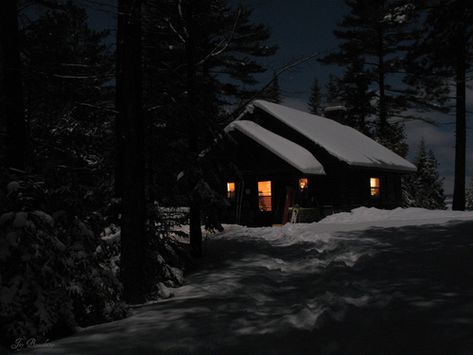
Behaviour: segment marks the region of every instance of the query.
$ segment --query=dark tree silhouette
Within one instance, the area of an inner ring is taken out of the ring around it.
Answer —
[[[465,172],[466,150],[466,82],[467,74],[471,72],[473,65],[473,3],[462,0],[451,0],[449,1],[433,1],[427,9],[426,19],[421,37],[413,50],[413,57],[417,64],[416,68],[421,75],[415,82],[425,88],[424,92],[433,92],[438,91],[446,97],[448,93],[449,82],[453,77],[455,84],[454,89],[456,122],[455,163],[455,172],[453,206],[453,210],[465,210]]]
[[[144,121],[142,103],[141,11],[141,0],[119,0],[118,4],[117,43],[117,74],[116,91],[117,123],[118,164],[117,175],[121,182],[119,191],[122,198],[121,236],[121,276],[124,288],[124,299],[130,303],[142,303],[144,299],[145,283],[145,206],[144,171]]]
[[[424,139],[422,137],[415,160],[417,171],[404,179],[404,202],[407,207],[418,207],[430,209],[446,209],[444,190],[443,189],[443,178],[440,178],[438,171],[438,163],[432,150],[427,149]]]
[[[268,101],[279,104],[281,101],[281,91],[279,81],[279,77],[274,73],[273,72],[273,77],[271,83],[268,87],[262,94],[262,98]]]
[[[369,116],[375,113],[372,103],[375,94],[373,92],[370,88],[370,79],[368,74],[363,69],[364,65],[364,61],[362,58],[358,58],[348,65],[343,75],[338,82],[339,92],[342,101],[347,110],[346,123],[361,132],[370,136],[372,136],[368,120]]]
[[[336,75],[330,74],[327,82],[325,86],[325,106],[331,106],[339,104],[341,100],[339,88],[339,79]]]
[[[2,73],[3,79],[1,84],[4,88],[4,96],[6,123],[6,162],[9,166],[20,169],[24,169],[26,162],[26,156],[27,140],[23,97],[21,65],[20,59],[18,38],[19,38],[17,10],[17,1],[9,0],[0,2],[0,38]]]
[[[406,1],[392,1],[384,0],[375,2],[368,0],[346,0],[350,11],[339,24],[334,34],[340,41],[339,49],[321,60],[325,63],[346,66],[364,58],[363,71],[370,80],[369,84],[376,87],[376,101],[374,108],[377,116],[375,137],[380,143],[402,155],[407,154],[402,124],[392,124],[393,119],[403,118],[406,105],[406,94],[402,87],[396,85],[404,70],[404,58],[413,35],[412,23],[416,13],[413,5]]]
[[[265,26],[253,22],[251,18],[252,12],[244,6],[231,6],[228,0],[205,0],[197,3],[188,1],[151,0],[146,2],[145,27],[145,97],[147,106],[158,108],[149,112],[150,126],[154,127],[154,134],[160,134],[159,142],[153,141],[154,152],[163,152],[147,165],[161,166],[154,174],[156,193],[160,198],[172,201],[183,197],[179,193],[185,193],[185,202],[191,205],[190,217],[191,221],[190,231],[193,254],[200,255],[200,226],[201,214],[199,206],[205,208],[202,186],[209,186],[201,182],[212,174],[214,179],[219,168],[203,169],[199,166],[198,154],[210,145],[221,130],[225,114],[221,107],[226,104],[235,104],[254,94],[253,85],[257,83],[256,74],[264,72],[265,68],[257,62],[257,58],[272,55],[276,47],[268,45],[269,31]],[[176,177],[183,170],[186,178],[181,181],[176,189]]]
[[[313,84],[311,88],[311,92],[308,103],[309,108],[310,112],[316,115],[320,115],[321,113],[321,90],[319,82],[317,78],[315,78]]]

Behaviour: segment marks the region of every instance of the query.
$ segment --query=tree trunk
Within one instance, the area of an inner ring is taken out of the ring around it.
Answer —
[[[466,61],[466,50],[464,14],[463,11],[465,2],[459,1],[458,16],[460,26],[457,33],[456,74],[456,133],[455,156],[455,166],[454,189],[452,210],[465,210],[465,175],[466,153],[466,116],[465,83]]]
[[[196,177],[196,184],[199,178],[198,170],[198,166],[195,165],[198,151],[198,145],[197,141],[199,132],[197,117],[197,110],[195,102],[196,88],[196,82],[195,47],[193,29],[194,25],[192,0],[186,0],[185,17],[187,29],[186,50],[187,72],[187,107],[188,129],[189,150],[192,158],[190,163],[193,177]],[[190,228],[190,241],[191,255],[195,257],[202,257],[201,208],[200,199],[197,191],[193,190],[190,194],[191,199],[189,220]]]
[[[119,162],[117,170],[117,177],[121,184],[122,206],[121,229],[121,276],[124,288],[124,299],[129,303],[144,303],[145,283],[145,204],[144,179],[145,172],[144,153],[144,117],[142,107],[142,71],[141,48],[141,0],[119,0],[118,6],[119,8],[117,28],[117,61],[116,104],[118,113],[117,118],[117,133],[119,145]]]
[[[5,124],[6,138],[6,158],[8,166],[20,169],[24,169],[26,164],[26,149],[27,143],[25,117],[22,85],[21,64],[20,59],[18,37],[17,1],[11,0],[4,0],[0,2],[0,42],[2,58],[2,62],[6,120]]]

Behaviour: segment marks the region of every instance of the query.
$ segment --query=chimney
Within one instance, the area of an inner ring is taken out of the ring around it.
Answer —
[[[340,106],[330,106],[325,108],[324,111],[324,117],[331,119],[341,124],[345,124],[346,122],[346,107],[344,106],[338,105]]]

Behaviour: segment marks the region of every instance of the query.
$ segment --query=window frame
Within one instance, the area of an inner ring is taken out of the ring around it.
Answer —
[[[227,199],[231,201],[234,201],[236,197],[236,183],[231,181],[229,181],[228,183],[227,181],[227,186],[226,193]],[[233,185],[233,191],[231,188]]]
[[[309,187],[309,178],[305,177],[303,177],[298,179],[298,188],[300,192],[304,192],[308,191]],[[305,183],[304,187],[302,187],[302,183],[305,179]]]
[[[369,183],[370,189],[370,197],[373,199],[380,199],[381,197],[381,179],[378,177],[370,177]]]
[[[258,210],[261,212],[271,212],[273,211],[272,204],[272,184],[271,180],[259,180],[257,181],[258,201]],[[260,190],[260,184],[264,184],[262,183],[269,183],[269,194],[263,194],[267,192],[268,191],[263,191],[263,189]],[[269,208],[268,206],[264,201],[269,201]]]

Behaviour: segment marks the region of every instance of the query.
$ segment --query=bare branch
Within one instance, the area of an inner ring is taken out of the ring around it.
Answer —
[[[148,113],[156,110],[163,107],[163,105],[156,105],[151,107],[150,107],[146,109],[146,113],[147,111]]]
[[[173,25],[169,19],[165,19],[169,27],[178,37],[182,43],[186,43],[186,39],[184,37]]]
[[[196,65],[200,65],[206,62],[210,57],[214,57],[219,55],[225,51],[233,40],[240,17],[241,13],[241,8],[240,8],[237,13],[233,26],[231,31],[230,36],[227,41],[225,38],[217,44],[213,50],[201,60]],[[218,47],[223,46],[220,48]]]
[[[232,112],[228,116],[224,121],[230,123],[242,110],[244,108],[252,101],[262,93],[282,74],[287,71],[291,69],[307,62],[320,56],[320,53],[315,53],[294,61],[285,65],[279,69],[275,71],[273,76],[271,80],[266,83],[263,87],[250,98],[244,102]]]
[[[182,0],[179,0],[177,3],[177,5],[179,16],[181,20],[183,28],[184,33],[186,38],[190,37],[189,36],[189,34],[185,25],[186,23],[186,21],[183,14],[182,7]]]
[[[320,56],[320,52],[312,54],[287,64],[282,67],[274,72],[272,79],[267,82],[263,87],[250,98],[240,105],[228,115],[223,121],[225,125],[226,125],[233,121],[242,111],[250,103],[270,86],[280,75],[289,70],[297,66],[307,62]],[[200,161],[204,157],[206,152],[211,151],[225,136],[223,132],[219,132],[216,136],[211,146],[210,146],[203,152],[198,156],[197,160]]]

